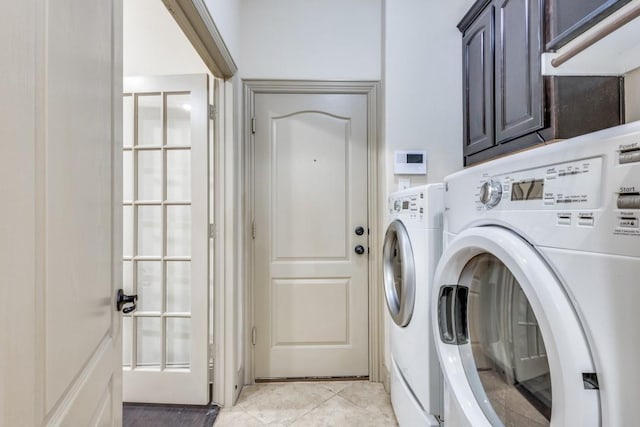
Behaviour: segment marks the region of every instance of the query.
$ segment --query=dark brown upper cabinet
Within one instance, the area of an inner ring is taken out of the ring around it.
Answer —
[[[540,26],[540,9],[536,0],[497,0],[495,4],[496,13],[495,64],[495,110],[496,142],[501,143],[519,136],[533,132],[543,127],[543,106],[542,102],[543,84],[541,73]]]
[[[493,106],[494,86],[493,65],[494,7],[489,5],[469,27],[463,38],[463,60],[465,101],[463,106],[465,122],[464,127],[464,136],[468,153],[474,153],[487,149],[494,145],[494,116]]]
[[[545,47],[546,51],[553,51],[561,47],[583,32],[587,30],[618,9],[632,0],[575,0],[571,1],[563,0],[546,0],[546,16],[549,17],[546,27],[548,32],[546,36],[548,41]]]
[[[618,77],[546,77],[541,75],[541,55],[545,40],[543,23],[550,19],[542,14],[546,10],[542,0],[478,0],[457,26],[462,33],[463,61],[463,142],[464,164],[469,165],[551,140],[565,138],[620,124],[623,119],[622,83]],[[572,4],[583,0],[562,0]]]

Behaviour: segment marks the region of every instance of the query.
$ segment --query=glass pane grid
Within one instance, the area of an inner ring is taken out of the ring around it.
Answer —
[[[165,93],[165,112],[166,118],[165,123],[165,145],[174,146],[182,146],[190,144],[191,136],[191,97],[189,92],[174,92],[170,93]]]
[[[124,147],[123,152],[123,199],[124,203],[131,204],[134,197],[133,194],[133,187],[131,183],[133,180],[133,149]]]
[[[129,265],[125,273],[129,276],[125,282],[130,291],[139,295],[139,307],[136,312],[124,316],[123,329],[123,359],[129,369],[158,370],[182,370],[190,366],[191,315],[190,310],[190,278],[172,278],[172,290],[168,290],[167,265],[175,262],[187,264],[190,277],[191,192],[190,149],[190,120],[189,93],[164,93],[129,94],[130,106],[125,113],[134,114],[126,118],[131,124],[131,140],[123,149],[123,159],[126,163],[123,193],[126,197],[122,210],[128,209],[128,236],[124,236],[130,249],[123,258]],[[146,222],[147,228],[139,229],[139,220]],[[168,173],[171,164],[172,181],[167,183]],[[166,244],[171,240],[169,252]]]
[[[136,201],[160,201],[165,199],[163,193],[165,169],[163,159],[163,152],[161,148],[150,150],[136,150],[136,162],[137,170]]]
[[[130,94],[125,94],[123,98],[123,146],[125,150],[133,145],[134,135],[134,97]]]
[[[166,331],[165,352],[165,367],[176,368],[180,368],[184,369],[189,367],[190,364],[191,318],[167,317],[165,320]]]
[[[163,124],[164,120],[163,93],[145,93],[135,95],[135,121],[135,146],[160,146],[164,145]]]

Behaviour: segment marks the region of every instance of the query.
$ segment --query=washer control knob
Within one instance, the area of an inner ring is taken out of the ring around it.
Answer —
[[[400,212],[401,208],[402,205],[400,200],[395,200],[394,205],[394,209],[396,212]]]
[[[500,201],[502,196],[502,185],[498,181],[489,180],[482,184],[480,191],[480,202],[488,209],[495,207]]]

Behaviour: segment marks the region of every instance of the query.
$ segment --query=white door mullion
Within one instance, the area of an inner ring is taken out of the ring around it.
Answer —
[[[132,254],[133,258],[131,267],[132,271],[132,295],[138,295],[138,264],[137,260],[138,254],[138,208],[136,204],[138,200],[138,152],[139,140],[138,130],[139,126],[138,119],[138,94],[132,94],[133,98],[133,127],[132,152],[132,180],[131,185],[133,186],[132,193],[132,223],[130,228],[132,233]],[[132,329],[130,337],[131,341],[131,370],[135,369],[138,364],[138,321],[136,317],[132,316],[131,325]]]
[[[161,278],[160,313],[161,335],[160,355],[161,365],[160,367],[161,371],[165,370],[167,361],[166,355],[167,327],[165,315],[166,309],[166,269],[167,241],[168,230],[166,205],[167,197],[167,161],[165,148],[167,144],[167,94],[161,91],[162,107],[161,121],[162,125],[161,160],[162,164],[161,169],[161,185],[162,189],[161,193],[163,217],[162,226],[162,245]]]

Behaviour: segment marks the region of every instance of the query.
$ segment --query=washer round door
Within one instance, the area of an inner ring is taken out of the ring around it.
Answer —
[[[415,302],[415,289],[416,283],[414,257],[409,237],[406,229],[400,220],[395,220],[388,226],[385,236],[383,247],[383,277],[385,297],[389,313],[396,324],[403,327],[409,323],[412,316]]]
[[[561,426],[578,425],[587,427],[601,425],[597,376],[585,336],[574,309],[557,278],[534,248],[514,233],[500,227],[487,226],[468,229],[454,238],[445,251],[437,268],[434,285],[432,318],[437,349],[445,376],[463,412],[473,426]]]

